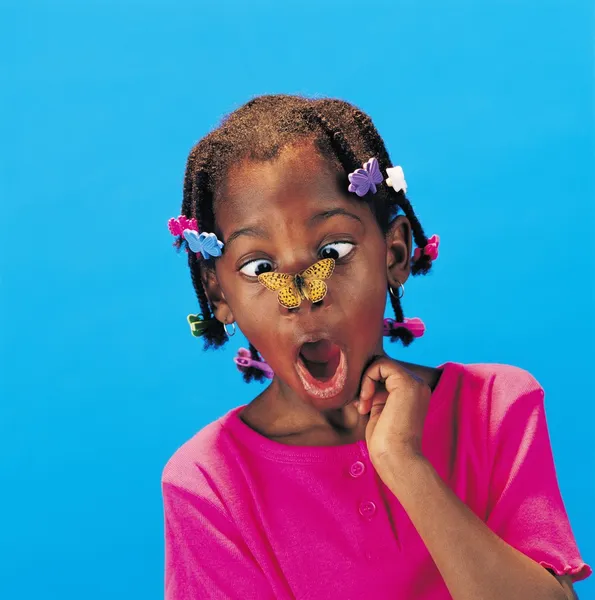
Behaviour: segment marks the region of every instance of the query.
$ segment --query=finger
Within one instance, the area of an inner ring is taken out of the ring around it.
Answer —
[[[383,357],[373,362],[364,372],[362,379],[361,389],[368,396],[372,390],[376,389],[377,384],[383,384],[389,393],[398,386],[400,381],[405,380],[407,374],[403,368],[392,359]]]
[[[364,371],[360,385],[359,404],[358,410],[362,414],[367,414],[372,409],[372,401],[376,398],[380,404],[385,402],[387,394],[382,370],[377,373],[371,370],[373,365],[379,368],[379,364],[391,362],[384,356],[378,356],[373,358]]]
[[[366,399],[372,396],[375,390],[375,385],[373,381],[372,384],[362,375],[358,392],[357,400],[355,403],[357,410],[362,414],[366,414]],[[374,356],[369,359],[362,372],[365,373],[371,364],[382,356]]]
[[[399,363],[388,357],[378,357],[365,371],[362,377],[360,403],[360,414],[366,414],[374,408],[373,404],[384,404],[389,395],[393,393],[400,393],[410,388],[414,388],[425,383],[419,377],[410,372]]]
[[[359,399],[361,405],[365,405],[368,399],[372,397],[376,390],[376,386],[377,382],[373,379],[364,376],[361,383]]]

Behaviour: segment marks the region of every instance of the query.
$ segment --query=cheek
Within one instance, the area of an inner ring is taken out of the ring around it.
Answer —
[[[231,310],[238,326],[244,335],[261,351],[266,351],[266,346],[276,339],[274,334],[279,325],[277,317],[279,307],[276,298],[276,294],[267,290],[256,289],[254,284],[243,284],[240,289],[234,288],[234,294],[227,298]]]
[[[271,318],[271,309],[262,302],[249,302],[239,308],[237,321],[238,325],[244,334],[258,347],[258,340],[265,339],[269,338],[277,325],[275,319]]]
[[[378,252],[374,252],[371,256],[362,257],[344,276],[339,288],[343,288],[343,293],[338,289],[339,296],[338,300],[342,304],[342,309],[354,319],[374,322],[382,319],[386,302],[387,284],[385,269],[385,257]],[[362,328],[360,323],[357,328]]]
[[[226,302],[230,309],[239,328],[248,335],[248,331],[254,330],[254,320],[258,321],[259,317],[260,303],[253,298],[256,291],[254,285],[247,284],[236,272],[230,272],[230,269],[222,269],[217,271],[217,276]]]
[[[378,334],[382,327],[382,321],[386,304],[386,290],[384,281],[377,278],[369,277],[361,281],[358,293],[352,295],[345,312],[349,314],[349,322],[354,323],[354,328],[362,339],[370,340],[376,343]]]

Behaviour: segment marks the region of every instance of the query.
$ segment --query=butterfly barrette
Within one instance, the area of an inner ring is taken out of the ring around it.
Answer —
[[[331,258],[326,258],[315,263],[300,273],[294,274],[271,272],[261,273],[258,277],[258,281],[270,290],[278,292],[278,302],[283,306],[289,309],[298,307],[304,298],[313,303],[321,301],[327,294],[327,286],[324,280],[328,279],[333,273],[335,265],[335,260]]]
[[[183,233],[186,240],[191,251],[202,254],[203,258],[208,259],[212,257],[216,257],[221,256],[224,244],[218,239],[214,233],[208,233],[204,232],[200,233],[186,228]]]
[[[204,319],[202,314],[191,314],[187,316],[188,323],[190,326],[191,332],[194,337],[199,337],[203,335],[212,324],[212,319],[208,320]]]
[[[181,214],[178,218],[170,218],[168,222],[168,227],[171,234],[177,237],[176,242],[173,243],[178,252],[184,248],[188,253],[189,248],[198,258],[202,257],[206,260],[222,255],[222,249],[224,245],[217,237],[214,233],[199,232],[196,218],[189,219]]]
[[[383,177],[380,170],[378,161],[375,157],[371,157],[364,165],[348,175],[348,179],[350,183],[348,187],[348,192],[353,192],[362,197],[370,191],[374,194],[378,191],[376,185],[383,182]]]

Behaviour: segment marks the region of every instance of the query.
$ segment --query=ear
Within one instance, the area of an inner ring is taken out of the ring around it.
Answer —
[[[205,290],[208,299],[212,307],[215,318],[222,323],[227,324],[233,323],[235,319],[229,306],[225,298],[225,295],[218,281],[215,269],[207,266],[203,264],[201,270],[201,280]]]
[[[386,235],[387,253],[387,274],[388,284],[394,288],[398,288],[399,284],[404,284],[410,275],[411,265],[412,241],[412,233],[411,226],[407,218],[401,215],[396,218],[392,223]]]

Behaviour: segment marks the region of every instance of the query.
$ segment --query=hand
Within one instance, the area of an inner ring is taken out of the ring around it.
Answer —
[[[386,356],[378,357],[363,373],[358,409],[361,414],[370,414],[365,433],[370,458],[375,467],[385,464],[388,459],[393,462],[403,458],[418,458],[423,456],[421,447],[423,428],[432,391],[425,382],[398,363]]]

